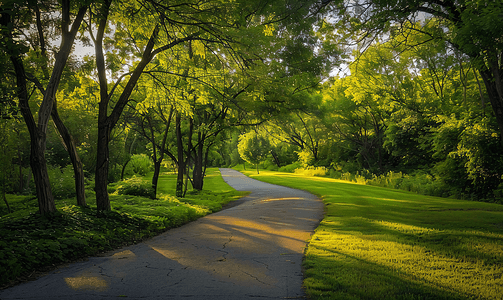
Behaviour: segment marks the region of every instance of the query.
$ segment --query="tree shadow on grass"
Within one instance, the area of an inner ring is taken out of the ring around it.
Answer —
[[[422,282],[417,279],[387,267],[353,256],[325,248],[321,249],[322,255],[309,254],[304,264],[306,278],[304,284],[307,293],[313,299],[442,299],[446,300],[467,299],[466,297],[457,292],[441,289],[432,283]]]

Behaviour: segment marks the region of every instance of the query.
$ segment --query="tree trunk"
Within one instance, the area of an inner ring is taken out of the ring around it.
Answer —
[[[131,160],[131,158],[129,158],[123,165],[121,171],[121,181],[124,180],[125,170],[128,164]]]
[[[281,166],[281,164],[279,158],[276,153],[276,152],[272,150],[271,153],[271,154],[273,157],[274,161],[278,168],[282,167]]]
[[[50,184],[45,157],[46,134],[36,124],[30,109],[27,89],[26,74],[21,59],[18,55],[12,53],[10,58],[15,70],[17,85],[17,93],[19,101],[19,107],[28,129],[30,136],[30,164],[36,188],[36,193],[38,201],[40,214],[43,215],[47,214],[56,210],[54,199],[51,189]]]
[[[197,190],[202,190],[203,186],[204,175],[203,172],[203,162],[204,156],[203,158],[204,142],[205,137],[202,133],[198,133],[198,143],[196,148],[194,152],[194,159],[193,182],[193,188]]]
[[[107,188],[108,184],[109,160],[109,151],[110,129],[107,121],[104,122],[99,120],[98,130],[97,153],[97,162],[95,174],[95,182],[96,202],[98,211],[107,211],[111,210],[111,207]]]
[[[178,158],[177,159],[178,163],[178,167],[176,187],[176,197],[183,197],[183,191],[184,181],[183,183],[185,168],[185,161],[183,148],[181,128],[181,113],[177,112],[175,120],[176,125],[176,129],[177,149]]]
[[[159,147],[159,157],[156,159],[154,159],[154,172],[152,180],[152,185],[154,192],[154,198],[157,198],[157,191],[159,175],[160,175],[161,164],[163,160],[165,152],[167,138],[174,109],[171,105],[169,116],[167,120],[164,117],[161,109],[161,114],[162,118],[165,122],[166,127],[165,128],[163,139]],[[156,149],[155,138],[152,127],[151,125],[151,134],[152,142],[154,150],[154,154],[156,153]]]
[[[53,108],[53,104],[60,81],[62,73],[73,45],[75,37],[85,14],[87,10],[87,6],[81,7],[70,29],[70,2],[67,0],[62,1],[61,40],[60,47],[55,59],[54,67],[38,112],[38,124],[35,122],[29,106],[29,97],[27,91],[26,75],[19,48],[11,31],[6,31],[6,42],[10,44],[7,50],[15,71],[19,102],[19,106],[24,119],[30,133],[31,154],[30,159],[30,164],[35,182],[40,214],[44,215],[56,210],[53,195],[51,190],[45,157],[47,125]],[[0,23],[7,28],[13,27],[11,21],[8,11],[12,7],[4,7],[6,13],[2,13]]]
[[[154,191],[153,197],[154,199],[157,198],[157,193],[158,181],[160,173],[162,159],[159,160],[155,161],[154,162],[154,172],[152,180],[152,187]]]
[[[490,69],[480,70],[479,71],[486,87],[487,92],[500,132],[500,141],[503,146],[503,69],[499,69],[497,57],[490,64]]]
[[[86,206],[84,174],[83,171],[83,165],[78,154],[73,138],[67,128],[63,123],[59,116],[57,109],[57,103],[58,102],[54,101],[53,108],[51,115],[54,122],[61,136],[64,143],[66,149],[69,154],[72,164],[74,172],[74,176],[76,192],[77,204],[79,206]]]

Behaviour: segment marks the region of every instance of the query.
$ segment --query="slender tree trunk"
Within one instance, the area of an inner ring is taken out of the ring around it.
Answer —
[[[130,158],[123,164],[121,172],[121,181],[124,180],[125,170],[128,164],[131,160]]]
[[[162,118],[165,122],[166,127],[165,128],[163,139],[159,147],[159,158],[156,160],[154,160],[154,172],[152,180],[152,185],[154,192],[154,198],[157,198],[157,193],[158,181],[160,173],[161,165],[164,157],[167,138],[174,109],[171,105],[169,116],[167,120],[164,117],[161,109],[161,114]],[[155,151],[156,146],[153,131],[152,129],[152,143]]]
[[[203,172],[203,164],[204,156],[203,158],[204,143],[205,135],[200,132],[198,134],[198,143],[196,148],[194,152],[194,159],[193,182],[193,188],[197,190],[202,190],[203,186],[204,175]]]
[[[98,130],[97,153],[97,162],[95,174],[95,188],[97,203],[97,209],[100,211],[106,211],[111,210],[111,207],[107,188],[108,184],[109,162],[109,151],[110,131],[109,127],[108,122],[99,119],[98,124]]]
[[[177,158],[178,163],[178,167],[176,187],[176,197],[183,197],[183,187],[184,181],[183,183],[185,168],[185,161],[183,147],[181,128],[181,114],[177,111],[175,120],[176,128],[177,150],[178,157]]]
[[[281,166],[281,164],[279,158],[276,153],[275,151],[271,151],[271,155],[273,156],[274,161],[278,168],[282,167]]]
[[[67,128],[63,123],[59,116],[57,109],[57,102],[55,101],[53,105],[53,109],[51,115],[54,122],[61,136],[64,143],[66,149],[69,154],[72,164],[74,172],[74,176],[76,192],[77,204],[79,206],[86,206],[85,187],[84,175],[82,162],[78,154],[76,146],[72,136]]]
[[[157,198],[157,193],[158,181],[160,173],[162,159],[160,160],[154,161],[154,172],[152,180],[152,187],[154,191],[153,197],[155,198],[153,199]]]

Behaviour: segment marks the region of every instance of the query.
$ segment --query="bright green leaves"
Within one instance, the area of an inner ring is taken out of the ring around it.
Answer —
[[[238,150],[241,158],[250,163],[256,165],[258,171],[258,164],[264,160],[271,150],[270,144],[268,140],[264,137],[258,134],[254,131],[251,131],[245,134],[244,134],[239,137]]]

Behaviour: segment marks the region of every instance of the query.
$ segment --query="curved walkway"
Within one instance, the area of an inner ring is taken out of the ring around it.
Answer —
[[[222,176],[229,185],[240,191],[252,191],[250,195],[238,201],[237,205],[205,217],[181,227],[170,230],[148,241],[117,250],[104,257],[94,257],[84,262],[75,263],[33,281],[0,291],[0,299],[110,299],[120,297],[134,299],[303,299],[301,263],[306,242],[322,217],[323,205],[316,197],[306,192],[256,181],[230,169],[221,169]]]

